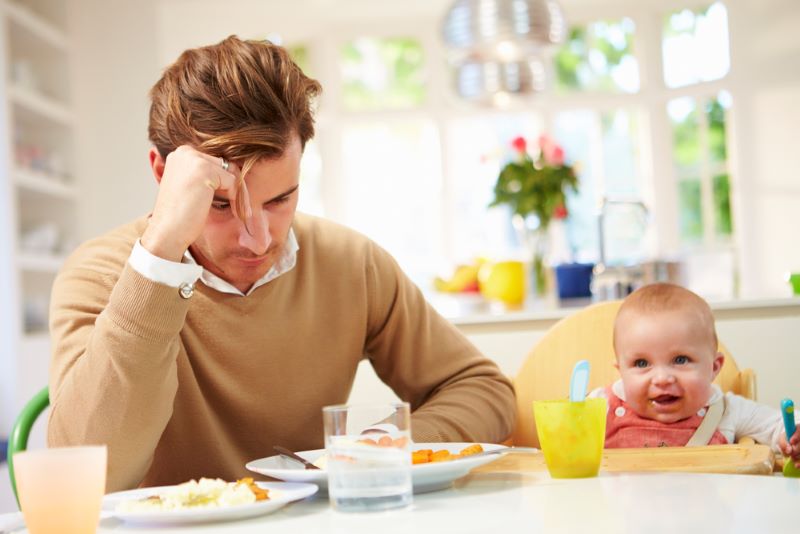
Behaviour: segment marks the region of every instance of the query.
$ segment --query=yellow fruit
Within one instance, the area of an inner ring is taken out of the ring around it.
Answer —
[[[478,267],[474,265],[463,265],[457,267],[452,276],[449,280],[437,276],[434,280],[434,285],[437,290],[447,292],[459,292],[464,291],[475,285],[477,281]]]
[[[499,300],[510,305],[521,305],[525,298],[525,271],[523,262],[517,261],[504,261],[495,263],[486,263],[480,268],[479,277],[480,291],[486,298]]]

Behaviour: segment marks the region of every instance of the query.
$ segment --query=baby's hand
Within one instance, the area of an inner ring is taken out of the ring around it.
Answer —
[[[795,460],[796,466],[800,467],[800,442],[800,426],[798,428],[788,441],[787,440],[785,434],[780,437],[779,446],[781,450],[786,457],[791,457]]]

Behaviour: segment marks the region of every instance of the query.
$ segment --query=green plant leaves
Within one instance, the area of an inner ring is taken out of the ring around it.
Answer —
[[[494,188],[494,198],[489,207],[505,204],[509,205],[513,213],[524,217],[532,213],[538,217],[542,228],[547,228],[556,208],[566,205],[565,188],[569,188],[577,192],[578,180],[573,168],[569,165],[551,166],[544,165],[540,157],[536,162],[526,155],[522,160],[509,162],[501,171]]]

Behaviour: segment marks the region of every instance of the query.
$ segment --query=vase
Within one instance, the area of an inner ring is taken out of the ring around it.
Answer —
[[[512,223],[525,254],[532,267],[532,285],[533,294],[540,297],[548,294],[550,289],[549,284],[547,255],[549,251],[550,237],[548,227],[539,225],[536,216],[523,217],[515,214],[512,219]]]

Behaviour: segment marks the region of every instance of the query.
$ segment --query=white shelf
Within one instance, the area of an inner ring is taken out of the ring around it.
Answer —
[[[59,181],[58,178],[40,172],[19,168],[13,168],[12,173],[15,183],[20,187],[32,191],[55,197],[67,199],[75,199],[77,195],[76,186]]]
[[[19,268],[24,271],[56,274],[63,264],[65,259],[64,257],[45,253],[34,253],[21,251],[17,255],[17,263]]]
[[[11,101],[32,112],[42,117],[67,126],[71,126],[73,122],[73,114],[66,106],[56,101],[49,97],[36,93],[9,82],[8,89],[8,95]]]
[[[6,1],[3,6],[9,20],[24,28],[34,35],[54,48],[59,50],[66,51],[68,46],[68,41],[64,32],[24,6],[19,5],[12,1]]]

